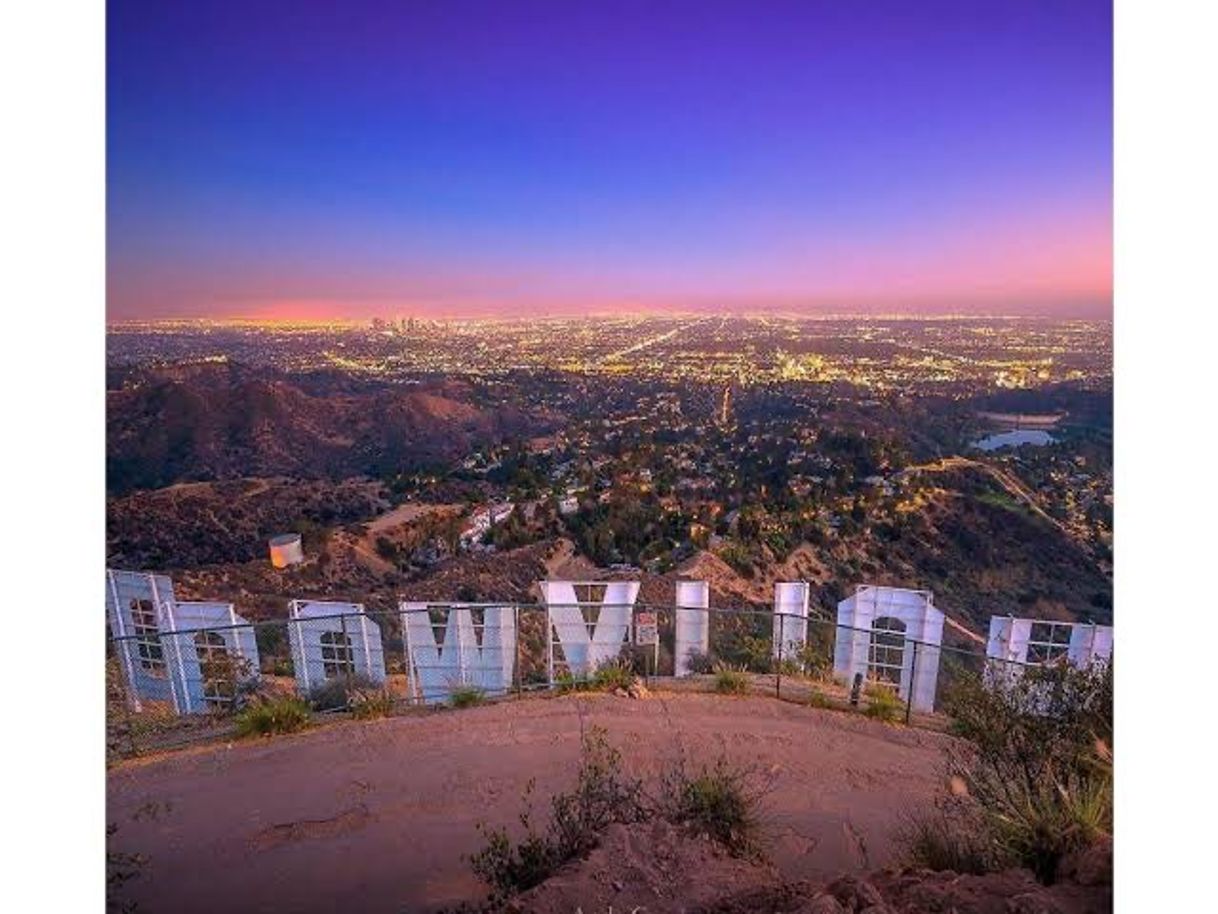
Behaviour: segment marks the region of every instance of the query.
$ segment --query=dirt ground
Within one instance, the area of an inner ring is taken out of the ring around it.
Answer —
[[[942,754],[949,737],[758,697],[733,698],[660,692],[647,701],[585,695],[512,701],[460,711],[447,710],[370,722],[344,722],[299,735],[192,750],[115,767],[107,775],[107,820],[119,826],[111,848],[145,855],[147,863],[127,892],[143,912],[428,911],[484,895],[463,857],[482,846],[476,825],[515,825],[527,781],[536,779],[535,804],[543,818],[549,795],[572,785],[583,727],[602,726],[634,774],[646,775],[683,751],[690,761],[714,762],[721,754],[773,776],[765,804],[772,862],[786,879],[827,879],[892,863],[892,833],[902,811],[927,803],[942,783]]]
[[[977,876],[902,867],[862,874],[845,874],[827,882],[784,878],[772,865],[730,857],[722,847],[704,837],[695,837],[660,820],[632,826],[610,825],[587,858],[567,864],[543,883],[511,900],[511,914],[571,914],[575,912],[634,912],[638,914],[852,914],[930,914],[935,911],[961,914],[1111,914],[1113,907],[1111,884],[1111,843],[1098,842],[1072,858],[1052,886],[1040,885],[1030,871],[1019,868]]]
[[[704,837],[692,837],[661,819],[631,826],[611,825],[585,859],[567,864],[543,883],[515,898],[512,911],[521,914],[572,914],[579,909],[588,912],[634,912],[650,914],[676,914],[710,906],[725,898],[733,898],[745,892],[761,892],[782,882],[780,874],[770,865],[732,857],[720,845]]]

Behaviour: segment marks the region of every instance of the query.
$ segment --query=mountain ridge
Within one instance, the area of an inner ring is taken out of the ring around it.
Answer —
[[[529,431],[547,429],[552,421],[514,408],[487,409],[462,398],[460,386],[442,383],[405,387],[384,384],[330,385],[322,378],[304,384],[277,372],[227,363],[188,364],[125,371],[107,393],[107,491],[115,495],[182,482],[273,476],[343,478],[449,460],[473,447]]]

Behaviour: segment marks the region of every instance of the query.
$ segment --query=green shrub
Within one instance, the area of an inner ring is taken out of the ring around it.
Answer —
[[[634,660],[629,656],[624,654],[603,662],[588,676],[577,677],[570,670],[563,670],[555,678],[555,688],[561,694],[576,692],[603,691],[613,691],[619,688],[628,689],[637,681],[637,676]]]
[[[953,799],[936,806],[932,811],[905,816],[896,834],[897,843],[902,849],[902,862],[909,866],[940,871],[950,871],[963,874],[983,874],[995,868],[996,859],[993,847],[975,810],[965,801]]]
[[[893,688],[876,684],[870,684],[865,691],[868,701],[863,713],[869,718],[885,722],[896,722],[902,720],[904,713],[904,704]]]
[[[470,708],[484,704],[486,700],[486,693],[482,688],[471,684],[456,684],[449,689],[449,705],[456,709]]]
[[[260,689],[260,682],[250,661],[243,657],[222,652],[200,661],[200,673],[208,695],[218,700],[208,701],[209,709],[212,714],[221,716],[241,711],[254,699]]]
[[[687,775],[683,761],[660,772],[658,796],[649,799],[641,781],[623,773],[621,754],[608,744],[604,730],[594,727],[582,738],[579,768],[574,790],[553,797],[548,820],[540,831],[535,825],[532,814],[533,780],[526,786],[524,808],[519,818],[525,836],[514,843],[505,830],[478,825],[486,843],[482,849],[469,858],[473,872],[493,889],[486,910],[501,910],[510,896],[538,885],[566,863],[584,855],[598,843],[601,833],[612,824],[631,824],[661,818],[711,837],[739,856],[754,856],[760,853],[758,805],[763,789],[753,789],[750,772],[734,768],[721,759],[713,768],[705,768],[692,776]]]
[[[1111,834],[1113,814],[1112,784],[1108,779],[1069,773],[1032,782],[1017,781],[1013,784],[998,785],[974,778],[970,788],[981,791],[979,799],[985,820],[1001,858],[1012,860],[1032,870],[1042,882],[1051,883],[1054,879],[1061,859],[1070,852],[1085,847],[1102,835]]]
[[[629,658],[619,657],[600,664],[593,675],[591,684],[594,689],[606,691],[613,691],[617,689],[628,689],[634,685],[637,677]]]
[[[749,678],[743,670],[720,664],[715,671],[714,688],[719,694],[744,695],[749,691]]]
[[[365,720],[391,716],[395,704],[392,694],[386,689],[376,689],[356,692],[349,698],[349,706],[352,714],[356,719]]]
[[[1019,867],[1031,869],[1042,883],[1053,883],[1062,858],[1112,832],[1112,796],[1111,781],[1068,775],[1065,783],[1051,778],[1040,782],[1018,780],[1000,785],[973,779],[968,787],[981,790],[978,797],[969,796],[937,808],[934,812],[909,818],[897,833],[897,841],[903,846],[905,862],[912,866],[963,873],[981,873]]]
[[[360,693],[379,689],[379,685],[364,674],[354,674],[327,679],[313,687],[309,692],[308,701],[314,711],[322,712],[329,711],[339,711],[348,709],[354,696]]]
[[[1113,676],[1110,664],[1095,670],[1079,670],[1066,664],[1028,668],[1001,684],[989,684],[977,673],[958,676],[945,697],[945,708],[952,717],[951,732],[975,743],[986,757],[997,759],[1006,755],[1072,765],[1083,759],[1095,759],[1096,741],[1112,746]]]
[[[556,691],[560,694],[566,694],[576,692],[585,692],[593,690],[593,684],[590,678],[576,676],[569,670],[562,670],[554,677],[554,684]]]
[[[796,653],[796,661],[803,675],[821,682],[831,679],[833,674],[834,630],[811,625],[806,642]]]
[[[824,682],[832,677],[834,644],[833,646],[833,629],[826,629],[819,625],[810,625],[805,640],[801,642],[790,642],[782,644],[781,659],[769,655],[773,653],[771,645],[766,645],[768,664],[767,671],[779,673],[785,676],[808,678]]]
[[[511,896],[535,886],[546,880],[563,862],[555,845],[545,836],[534,831],[530,810],[526,809],[519,817],[527,835],[518,843],[513,843],[504,829],[489,829],[480,824],[478,829],[485,837],[485,846],[469,858],[471,867],[475,875],[492,887],[487,910],[498,910],[501,903]],[[525,793],[527,803],[534,784],[531,779]]]
[[[797,660],[786,658],[781,661],[775,660],[771,660],[771,672],[780,674],[785,677],[792,678],[802,677],[804,674],[804,670]]]
[[[1112,771],[1112,666],[1081,671],[1065,664],[1028,668],[1000,683],[988,683],[978,674],[953,683],[949,706],[955,716],[952,729],[970,743],[951,752],[948,771],[963,799],[941,810],[943,825],[930,825],[915,833],[919,855],[927,859],[971,856],[974,844],[983,848],[985,864],[993,870],[1019,865],[1031,869],[1043,883],[1052,883],[1062,858],[1111,833],[1113,818]],[[969,843],[963,850],[932,846],[932,839],[947,834],[940,844],[967,834]]]
[[[575,790],[554,796],[551,802],[551,814],[544,831],[538,832],[532,822],[531,799],[534,782],[530,781],[525,792],[525,808],[520,817],[526,836],[518,843],[513,843],[505,830],[478,827],[486,839],[485,847],[470,858],[471,867],[476,875],[492,887],[492,900],[499,901],[539,884],[565,863],[582,855],[595,846],[600,833],[611,824],[639,822],[645,815],[641,783],[623,775],[620,752],[608,745],[603,729],[594,728],[582,739],[580,763]]]
[[[833,709],[835,705],[832,699],[824,693],[814,689],[810,691],[807,703],[810,707],[822,709]]]
[[[761,673],[771,672],[772,663],[772,646],[770,638],[750,635],[743,639],[740,646],[740,665],[746,670]]]
[[[712,619],[710,636],[712,652],[721,662],[759,673],[771,672],[772,667],[772,634],[769,620],[758,614],[738,614],[726,613]]]
[[[235,716],[237,734],[241,737],[258,736],[296,732],[304,729],[310,724],[310,706],[305,702],[295,696],[274,698],[252,704]]]
[[[624,774],[621,753],[608,743],[606,731],[593,726],[581,741],[581,758],[575,791],[555,796],[552,802],[552,830],[562,855],[567,859],[580,855],[595,846],[598,834],[611,824],[638,822],[645,816],[641,782]]]
[[[750,578],[754,575],[753,557],[750,551],[741,544],[734,542],[728,542],[718,553],[719,557],[736,572],[743,577]]]
[[[658,646],[644,645],[625,645],[619,653],[618,662],[627,664],[633,671],[636,677],[644,677],[657,673],[659,669],[673,664],[674,660],[668,647],[662,640]]]
[[[269,671],[270,675],[284,677],[290,677],[294,675],[294,668],[293,663],[290,658],[284,657],[273,657],[263,663],[264,666],[269,665]]]
[[[715,668],[715,662],[712,656],[706,653],[694,650],[690,652],[687,657],[687,667],[692,674],[702,675],[714,673]]]
[[[729,766],[725,758],[720,758],[713,768],[704,768],[691,777],[687,775],[683,764],[670,768],[661,779],[660,813],[675,824],[684,825],[698,835],[704,835],[718,842],[735,856],[756,857],[760,855],[760,825],[757,813],[759,796],[749,789],[749,771]]]

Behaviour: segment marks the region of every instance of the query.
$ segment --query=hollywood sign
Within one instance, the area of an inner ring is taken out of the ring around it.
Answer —
[[[1030,667],[1066,663],[1077,668],[1087,668],[1107,664],[1112,657],[1114,636],[1113,627],[1082,623],[1072,623],[996,616],[991,618],[987,648],[986,682],[995,686],[1011,685]]]
[[[107,570],[107,619],[132,702],[168,702],[180,715],[198,712],[230,700],[233,688],[255,684],[261,674],[254,628],[227,603],[177,601],[168,576]],[[833,673],[842,682],[853,683],[857,677],[891,687],[914,711],[933,712],[945,618],[927,591],[864,584],[837,605]],[[457,688],[472,687],[493,695],[510,691],[519,669],[519,606],[510,604],[402,602],[399,606],[409,698],[426,703],[447,702]],[[543,581],[538,583],[546,616],[546,677],[551,686],[568,676],[583,678],[619,655],[635,635],[638,581]],[[293,670],[298,690],[304,695],[341,676],[375,686],[386,682],[386,666],[380,626],[361,604],[293,599],[287,624]],[[1112,627],[994,617],[987,647],[990,681],[999,667],[1007,678],[1025,667],[1062,660],[1080,666],[1108,660],[1112,651]],[[678,581],[673,606],[674,674],[690,676],[694,657],[709,655],[709,584],[704,581]],[[808,642],[810,584],[801,581],[776,583],[773,604],[772,657],[777,662],[801,662]]]
[[[400,605],[400,615],[406,648],[408,694],[426,703],[446,702],[457,687],[475,688],[490,694],[502,694],[511,689],[516,656],[517,632],[515,605],[458,604],[431,604],[423,602],[405,602]]]
[[[259,675],[259,657],[253,627],[237,614],[231,603],[177,601],[168,576],[108,570],[106,593],[107,618],[134,707],[139,711],[141,701],[162,701],[170,703],[179,715],[205,711],[210,705],[228,700],[235,680],[255,680]]]

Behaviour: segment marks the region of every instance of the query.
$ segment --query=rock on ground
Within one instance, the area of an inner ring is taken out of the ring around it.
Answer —
[[[938,914],[1107,914],[1112,911],[1111,885],[1083,885],[1066,880],[1047,887],[1038,883],[1029,870],[1018,870],[982,875],[963,875],[951,872],[907,869],[875,872],[866,877],[844,876],[822,887],[804,883],[788,883],[742,891],[696,910],[701,914],[780,914]]]
[[[773,867],[734,858],[706,839],[693,838],[666,822],[634,827],[615,826],[586,860],[573,862],[542,885],[519,897],[510,909],[517,914],[569,914],[573,912],[638,912],[642,914],[936,914],[1108,914],[1112,909],[1111,880],[1105,881],[1101,859],[1111,845],[1102,845],[1080,858],[1071,871],[1085,874],[1088,884],[1064,876],[1052,886],[1041,885],[1027,869],[975,876],[910,868],[839,877],[827,884],[804,881],[784,881]]]

